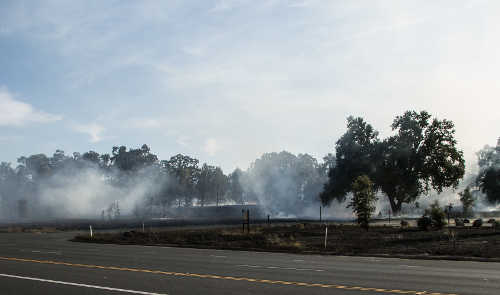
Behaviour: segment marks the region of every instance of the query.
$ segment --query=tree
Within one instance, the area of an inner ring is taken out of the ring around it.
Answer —
[[[353,196],[351,201],[347,207],[351,207],[353,211],[357,216],[357,221],[360,226],[366,229],[368,229],[371,216],[376,208],[374,203],[376,202],[377,198],[374,191],[373,187],[374,187],[373,183],[367,175],[363,175],[358,177],[357,177],[352,186]]]
[[[252,163],[245,176],[243,182],[246,196],[256,196],[259,203],[270,210],[272,214],[300,214],[302,208],[314,201],[318,201],[319,188],[315,193],[311,186],[318,182],[319,173],[318,172],[319,166],[315,158],[307,154],[300,154],[297,156],[286,151],[278,152],[266,153]],[[321,183],[317,186],[321,189]]]
[[[29,172],[31,176],[30,177],[35,181],[41,178],[48,177],[52,171],[49,158],[44,154],[36,154],[28,157],[27,158],[23,156],[18,159],[18,163],[26,167]]]
[[[424,111],[418,113],[414,111],[407,111],[401,116],[397,116],[391,125],[392,129],[396,134],[382,141],[378,140],[376,131],[361,118],[348,117],[348,130],[336,144],[336,167],[330,170],[328,182],[325,186],[322,196],[323,203],[327,203],[334,199],[343,200],[348,192],[352,191],[351,183],[358,175],[367,174],[374,182],[374,189],[383,191],[387,196],[394,214],[400,212],[402,204],[414,202],[421,195],[433,189],[440,193],[447,187],[457,187],[465,171],[465,164],[462,151],[458,150],[456,145],[454,123],[448,120],[431,119],[431,115]]]
[[[18,173],[12,168],[10,163],[2,162],[0,164],[0,213],[3,217],[12,214],[11,209],[14,205],[13,204],[13,200],[20,198],[19,189]]]
[[[242,204],[244,203],[243,196],[243,188],[241,183],[240,180],[242,176],[243,172],[240,168],[236,168],[233,172],[228,175],[228,198],[238,204]]]
[[[172,184],[171,188],[171,192],[177,195],[179,204],[183,200],[185,206],[190,206],[194,195],[197,183],[199,179],[199,170],[198,166],[199,160],[190,157],[186,155],[178,154],[169,159],[168,161],[161,161],[161,165],[166,168],[169,173],[169,175],[175,179],[175,183]]]
[[[213,166],[207,165],[205,162],[199,172],[198,181],[196,185],[196,186],[199,196],[199,200],[202,207],[204,206],[212,185],[214,175],[215,167]]]
[[[494,204],[498,204],[500,201],[500,139],[499,137],[496,147],[485,146],[482,150],[478,152],[478,162],[480,170],[476,180],[477,183],[482,192],[486,195],[486,199],[489,203]]]
[[[100,161],[100,156],[97,152],[93,151],[88,151],[90,152],[86,152],[82,155],[82,159],[91,163],[98,165]]]
[[[469,187],[467,187],[463,192],[459,193],[460,197],[460,201],[462,202],[463,209],[463,213],[464,217],[468,217],[472,215],[472,209],[474,202],[475,201],[473,196],[472,195]]]
[[[399,212],[403,203],[410,203],[416,200],[420,194],[429,192],[431,188],[440,193],[446,187],[457,187],[460,179],[464,176],[465,166],[462,152],[457,149],[456,145],[454,125],[451,121],[434,119],[430,121],[431,115],[424,111],[418,113],[414,111],[409,111],[395,118],[391,128],[398,133],[384,141],[382,149],[382,166],[377,180],[382,190],[388,197],[394,212]]]
[[[119,170],[129,172],[136,171],[142,168],[148,167],[156,163],[157,163],[158,159],[156,155],[152,154],[149,147],[145,143],[141,148],[137,149],[131,149],[127,150],[126,146],[119,146],[121,147],[114,146],[112,150],[112,155],[109,159],[115,167],[117,167]],[[91,159],[97,162],[99,161],[99,155],[95,153],[96,155],[92,154]]]
[[[328,176],[328,180],[324,186],[323,191],[320,196],[324,205],[328,204],[333,200],[344,201],[348,193],[352,191],[352,185],[355,179],[362,175],[366,175],[372,179],[376,171],[376,164],[374,161],[376,148],[378,141],[378,133],[371,125],[367,123],[361,117],[355,118],[351,116],[347,118],[347,131],[336,143],[335,165],[329,169]]]
[[[216,202],[217,207],[220,203],[225,201],[225,194],[227,190],[228,184],[227,178],[220,167],[216,167],[214,171],[213,178],[213,190]]]

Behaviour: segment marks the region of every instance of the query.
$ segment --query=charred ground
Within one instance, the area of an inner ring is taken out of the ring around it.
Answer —
[[[300,253],[309,253],[339,255],[380,255],[417,257],[446,256],[453,259],[465,259],[469,257],[493,258],[500,259],[500,230],[487,225],[480,228],[474,228],[470,226],[458,227],[453,226],[440,230],[422,231],[415,227],[400,227],[384,225],[373,226],[367,231],[356,225],[338,223],[328,225],[327,244],[325,248],[325,224],[306,222],[268,225],[264,224],[251,226],[250,232],[243,232],[241,226],[222,226],[211,228],[177,228],[149,231],[133,230],[116,233],[96,233],[92,238],[87,234],[78,235],[72,240],[82,242],[153,245],[167,245],[185,247],[212,248],[240,250],[269,251],[282,251]]]

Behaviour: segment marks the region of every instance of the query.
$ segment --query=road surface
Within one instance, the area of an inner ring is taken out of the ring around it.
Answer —
[[[75,233],[32,234],[28,233],[0,233],[0,294],[72,294],[144,294],[151,295],[218,294],[288,294],[365,294],[369,295],[390,294],[464,294],[478,295],[483,294],[500,295],[500,263],[394,259],[380,258],[308,255],[164,247],[130,246],[78,243],[68,241]]]

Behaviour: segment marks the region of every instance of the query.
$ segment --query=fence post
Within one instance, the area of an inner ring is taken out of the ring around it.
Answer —
[[[328,227],[325,223],[325,232],[324,245],[325,250],[327,247],[327,241],[328,231]]]

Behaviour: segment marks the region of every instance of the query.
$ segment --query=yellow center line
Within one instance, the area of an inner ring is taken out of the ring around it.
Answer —
[[[0,257],[0,260],[46,264],[59,265],[84,268],[95,269],[113,270],[135,272],[152,273],[173,276],[218,279],[224,280],[243,281],[270,284],[291,285],[309,287],[334,288],[348,290],[356,290],[369,291],[377,293],[415,294],[436,295],[456,295],[458,294],[442,293],[429,293],[426,291],[415,291],[409,290],[389,289],[371,288],[356,286],[351,286],[332,284],[324,284],[300,282],[280,281],[261,279],[227,276],[204,274],[186,273],[163,271],[133,268],[110,266],[105,266],[85,264],[80,264],[64,262],[45,260],[26,259],[10,257]]]

